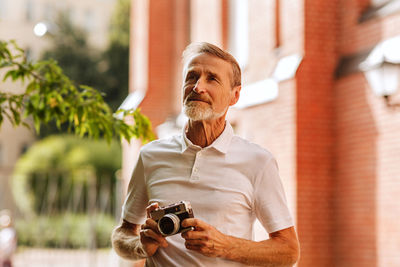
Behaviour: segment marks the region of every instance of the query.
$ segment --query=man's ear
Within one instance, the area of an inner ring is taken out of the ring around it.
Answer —
[[[230,106],[231,106],[237,103],[238,99],[239,100],[241,88],[241,85],[237,86],[233,88],[232,87],[231,96]]]

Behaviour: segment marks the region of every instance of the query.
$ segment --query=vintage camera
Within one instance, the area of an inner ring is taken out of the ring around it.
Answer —
[[[163,236],[168,236],[173,235],[178,233],[182,233],[193,229],[193,227],[189,227],[185,228],[180,225],[182,221],[187,218],[193,218],[194,216],[190,203],[186,201],[182,201],[163,207],[158,208],[150,213],[150,217],[155,220],[158,224],[158,228]]]

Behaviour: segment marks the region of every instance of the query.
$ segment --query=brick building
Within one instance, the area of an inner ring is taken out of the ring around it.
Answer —
[[[397,51],[388,49],[399,44],[396,37],[400,35],[400,1],[396,0],[192,0],[133,0],[132,10],[131,93],[144,96],[140,106],[143,112],[151,118],[154,126],[170,132],[180,126],[178,118],[181,108],[181,74],[180,55],[184,47],[192,41],[208,41],[226,48],[235,55],[243,69],[241,102],[229,112],[229,119],[234,126],[236,133],[269,149],[277,158],[290,206],[295,218],[302,251],[299,266],[400,266],[400,110],[392,103],[400,101],[400,90],[386,98],[373,92],[371,83],[366,78],[366,71],[387,62],[396,67],[400,62]],[[125,146],[124,177],[128,181],[137,147]],[[377,53],[382,55],[378,64],[367,66]]]

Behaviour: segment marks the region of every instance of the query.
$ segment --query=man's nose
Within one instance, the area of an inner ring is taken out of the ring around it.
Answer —
[[[206,90],[205,83],[202,78],[198,79],[195,85],[192,90],[199,94],[204,93]]]

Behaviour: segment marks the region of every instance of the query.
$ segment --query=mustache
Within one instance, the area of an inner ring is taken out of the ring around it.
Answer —
[[[205,102],[210,104],[210,98],[204,95],[205,96],[202,96],[194,91],[192,91],[186,98],[184,102],[186,103],[190,101],[200,101]]]

